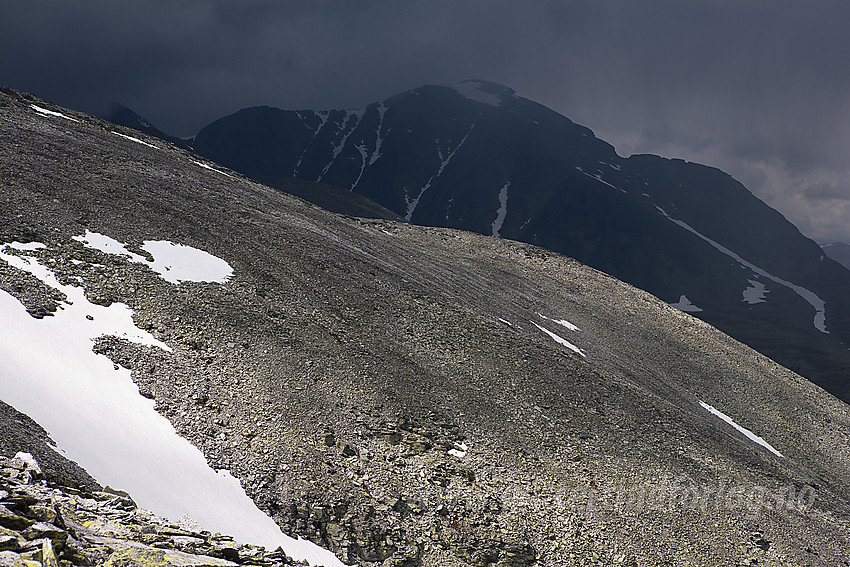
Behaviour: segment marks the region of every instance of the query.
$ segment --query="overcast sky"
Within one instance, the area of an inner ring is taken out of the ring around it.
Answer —
[[[0,25],[0,83],[73,108],[98,113],[112,100],[128,105],[167,133],[188,137],[213,120],[247,106],[264,104],[285,108],[356,108],[423,84],[448,84],[476,77],[502,83],[588,127],[615,146],[620,155],[649,152],[706,163],[728,171],[812,238],[850,241],[850,5],[847,0],[514,0],[351,0],[347,2],[315,0],[4,0]]]

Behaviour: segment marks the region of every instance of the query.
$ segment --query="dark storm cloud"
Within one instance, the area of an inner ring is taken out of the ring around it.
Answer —
[[[501,82],[589,127],[623,153],[650,152],[705,162],[730,172],[813,237],[850,240],[850,218],[835,213],[849,207],[850,78],[845,61],[850,45],[845,28],[850,18],[850,3],[841,0],[806,2],[783,0],[612,0],[556,1],[458,0],[359,1],[167,0],[46,2],[7,0],[0,28],[0,82],[76,108],[95,112],[113,99],[125,103],[171,133],[188,136],[213,119],[249,105],[266,104],[289,108],[356,107],[426,83],[450,83],[474,77]]]

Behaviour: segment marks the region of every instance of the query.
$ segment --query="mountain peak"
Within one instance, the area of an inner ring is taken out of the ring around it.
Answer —
[[[128,107],[117,102],[112,102],[109,107],[108,111],[101,117],[113,123],[135,129],[145,131],[157,128],[139,114]]]
[[[162,131],[142,116],[130,108],[120,103],[114,102],[110,104],[108,111],[99,117],[114,124],[136,130],[167,141],[184,148],[189,148],[189,141],[175,137]]]
[[[482,80],[473,79],[463,81],[453,85],[439,85],[453,89],[466,98],[472,100],[494,106],[500,106],[505,97],[516,97],[515,90],[493,82]]]

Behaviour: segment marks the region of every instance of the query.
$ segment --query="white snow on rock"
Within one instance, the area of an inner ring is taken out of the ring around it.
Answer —
[[[331,158],[318,177],[316,182],[321,182],[321,180],[331,167],[344,148],[348,139],[355,130],[359,122],[366,110],[345,110],[345,118],[338,132],[345,132],[337,145],[333,146],[333,153]]]
[[[455,154],[464,144],[476,125],[478,117],[475,118],[470,128],[455,148],[448,153],[445,157],[441,149],[439,139],[435,140],[437,150],[441,163],[436,174],[431,177],[428,181],[421,189],[415,199],[411,200],[406,190],[405,198],[407,207],[405,218],[409,222],[420,200],[424,194],[430,187],[433,181],[439,177],[445,168],[451,161]]]
[[[679,302],[671,303],[670,305],[682,311],[689,312],[700,312],[704,310],[694,305],[683,293],[680,297]]]
[[[36,246],[14,243],[0,248],[0,258],[12,266],[32,274],[47,285],[64,293],[67,297],[72,310],[65,306],[56,316],[44,319],[54,321],[61,313],[64,319],[74,326],[79,334],[94,338],[105,335],[117,336],[140,344],[157,347],[170,352],[171,348],[166,344],[156,339],[153,335],[136,327],[132,318],[132,310],[124,304],[114,303],[108,307],[88,303],[82,288],[59,283],[52,272],[34,258],[9,254],[7,248],[19,250],[30,250],[44,248],[44,244]],[[84,314],[80,306],[87,304]]]
[[[627,193],[627,191],[617,187],[603,179],[601,173],[593,175],[583,171],[580,167],[576,167],[576,169],[586,176],[591,178],[607,186],[617,190],[624,193]]]
[[[575,325],[568,321],[564,319],[557,320],[538,313],[541,318],[551,321],[568,329],[576,332],[581,331],[581,329]]]
[[[743,301],[749,304],[755,304],[765,302],[765,297],[768,292],[764,283],[751,279],[747,282],[751,285],[743,291]]]
[[[586,357],[585,353],[578,347],[556,334],[541,326],[534,322],[532,322],[536,327],[548,335],[556,342],[566,347],[575,352],[583,357]]]
[[[132,136],[121,133],[116,131],[112,131],[113,134],[134,142],[140,144],[150,147],[154,149],[160,149],[154,145]]]
[[[462,458],[465,457],[468,451],[468,446],[463,442],[453,444],[455,448],[447,450],[449,454],[458,458]]]
[[[195,164],[203,168],[217,173],[228,177],[233,177],[233,176],[225,172],[215,168],[207,164],[198,161],[194,161]]]
[[[762,438],[756,435],[751,431],[737,424],[732,418],[710,405],[698,400],[702,407],[732,426],[752,441],[764,447],[779,457],[784,457],[781,453],[774,448]]]
[[[227,262],[204,251],[186,245],[174,244],[168,241],[145,241],[141,247],[155,258],[153,262],[142,256],[129,251],[123,243],[104,235],[86,230],[85,235],[72,237],[87,246],[109,254],[124,255],[134,262],[146,264],[167,281],[177,284],[187,281],[192,282],[207,282],[224,283],[233,275],[233,270]]]
[[[171,348],[134,324],[130,308],[116,302],[108,307],[92,304],[86,299],[83,288],[58,283],[53,273],[33,257],[13,254],[9,250],[33,250],[35,245],[12,244],[0,247],[0,259],[39,278],[43,283],[64,293],[68,298],[53,316],[35,320],[15,297],[0,289],[0,358],[0,398],[44,426],[62,454],[77,462],[99,482],[128,491],[140,506],[173,520],[187,514],[211,531],[233,535],[238,541],[262,545],[272,550],[280,545],[289,556],[316,564],[337,567],[343,564],[331,553],[305,540],[295,540],[282,533],[274,521],[255,506],[236,479],[226,472],[212,470],[199,450],[177,434],[170,422],[154,410],[154,402],[141,395],[128,370],[116,366],[106,357],[92,352],[93,339],[103,336],[118,336],[134,342],[171,352]]]
[[[356,148],[361,157],[361,162],[360,171],[357,177],[349,189],[349,191],[353,191],[358,184],[364,173],[368,164],[367,158],[368,156],[368,150],[365,145],[361,144],[357,146],[354,147]]]
[[[319,117],[320,121],[319,124],[315,130],[311,139],[302,152],[292,172],[292,177],[297,177],[297,172],[305,156],[315,140],[328,120],[330,113],[326,111],[318,111],[320,112],[308,111]],[[296,111],[296,113],[303,122],[305,120],[300,111]]]
[[[51,116],[60,117],[75,122],[79,122],[79,120],[68,116],[60,112],[54,111],[32,104],[30,106],[37,112],[42,115],[47,116]]]
[[[6,245],[9,247],[17,250],[24,251],[33,251],[41,249],[47,247],[42,243],[37,242],[23,243],[17,242],[13,242]]]
[[[42,474],[42,471],[36,460],[31,453],[25,452],[18,452],[14,455],[13,459],[19,460],[22,463],[29,469],[34,472],[38,474]]]
[[[498,197],[500,205],[496,213],[496,217],[492,224],[492,236],[499,237],[501,228],[502,228],[506,215],[506,210],[508,198],[508,189],[511,182],[507,182],[501,189]]]
[[[209,282],[224,283],[232,276],[233,270],[227,262],[204,251],[186,245],[174,244],[168,241],[145,241],[141,247],[155,258],[150,267],[168,281],[176,284],[186,281],[195,282]]]
[[[656,206],[657,210],[666,218],[697,236],[722,253],[732,258],[743,266],[750,269],[756,274],[789,288],[811,305],[815,310],[813,324],[816,329],[824,333],[828,333],[826,327],[825,302],[818,296],[814,292],[773,275],[761,268],[745,260],[732,251],[697,231],[684,222],[669,216],[663,208]]]
[[[376,145],[367,165],[371,166],[382,156],[381,149],[383,141],[382,134],[384,117],[388,109],[388,107],[382,102],[378,105],[379,122],[376,133]]]
[[[480,81],[470,80],[449,86],[466,98],[477,102],[481,102],[489,105],[498,107],[502,104],[502,99],[499,95],[483,90],[484,84]]]

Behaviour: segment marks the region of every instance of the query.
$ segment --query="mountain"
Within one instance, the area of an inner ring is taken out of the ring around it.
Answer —
[[[209,482],[191,456],[199,449],[212,468],[231,471],[257,505],[289,533],[328,547],[349,565],[426,565],[836,565],[846,561],[850,546],[849,407],[812,383],[664,301],[560,254],[527,244],[450,229],[336,215],[145,135],[117,135],[113,125],[7,89],[0,91],[0,181],[5,189],[0,204],[0,355],[0,399],[40,423],[52,440],[100,484],[126,491],[139,506],[169,517],[184,514],[170,499],[224,520],[237,515],[224,490],[200,490]],[[195,446],[171,454],[177,432]],[[164,415],[173,427],[170,433],[155,433]]]
[[[328,210],[352,216],[393,220],[403,220],[400,216],[359,194],[345,191],[331,185],[307,182],[295,183],[289,180],[278,188],[282,190],[308,200]],[[127,107],[113,102],[109,111],[102,118],[112,123],[139,131],[190,150],[192,140],[185,140],[169,135],[155,127],[143,117]],[[276,178],[266,179],[262,176],[257,176],[259,181],[275,186],[277,182]]]
[[[834,242],[830,243],[827,243],[820,245],[829,257],[842,265],[850,271],[850,245],[840,242]]]
[[[254,565],[266,567],[287,567],[297,564],[283,554],[233,542],[229,537],[209,533],[185,521],[170,522],[138,507],[128,495],[109,488],[91,487],[70,487],[51,478],[46,483],[38,482],[44,478],[39,462],[27,453],[18,453],[12,458],[0,457],[0,524],[3,534],[0,539],[0,564],[12,566],[45,565],[101,565],[114,566],[169,565],[178,567]]]
[[[510,88],[482,81],[470,81],[453,86],[423,86],[357,110],[289,111],[266,107],[248,108],[214,122],[197,133],[193,148],[207,158],[272,185],[294,178],[318,181],[361,194],[417,224],[462,229],[534,244],[574,258],[685,309],[817,383],[845,401],[850,401],[850,302],[850,272],[824,256],[819,246],[723,171],[702,165],[645,154],[621,158],[610,144],[596,138],[592,131],[541,105],[516,95]]]
[[[160,130],[146,119],[131,109],[119,103],[112,103],[107,112],[100,117],[115,124],[136,130],[172,143],[178,146],[186,148],[190,147],[191,140],[186,140],[172,136]]]

